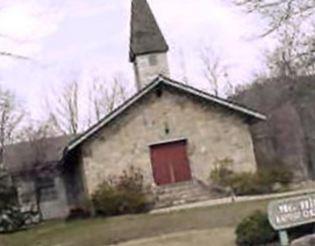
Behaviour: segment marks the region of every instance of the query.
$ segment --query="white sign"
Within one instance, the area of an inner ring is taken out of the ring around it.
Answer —
[[[275,230],[281,230],[301,225],[310,223],[315,222],[315,194],[311,194],[309,195],[301,196],[292,198],[284,199],[270,202],[268,208],[268,215],[269,221],[272,226]]]

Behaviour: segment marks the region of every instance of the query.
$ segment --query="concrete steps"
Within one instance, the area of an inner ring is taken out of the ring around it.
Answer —
[[[218,198],[218,195],[211,192],[210,188],[206,187],[197,181],[192,180],[192,181],[183,182],[174,184],[161,186],[157,187],[156,193],[157,201],[155,207],[156,209],[169,207],[181,205],[196,202],[204,201],[212,199]]]

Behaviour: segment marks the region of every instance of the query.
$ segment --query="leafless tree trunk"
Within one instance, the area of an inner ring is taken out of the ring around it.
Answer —
[[[126,89],[125,80],[118,76],[115,76],[112,82],[108,84],[106,81],[98,78],[94,79],[89,90],[89,118],[88,125],[90,126],[94,123],[99,121],[105,116],[112,111],[119,105],[124,102],[127,98],[128,94]]]
[[[6,144],[10,144],[14,139],[17,129],[23,118],[25,114],[24,110],[18,102],[14,94],[7,90],[0,89],[0,163],[3,163],[4,148]]]
[[[50,111],[49,115],[56,129],[65,135],[76,135],[79,131],[79,104],[78,100],[79,94],[79,87],[78,82],[75,80],[65,85],[65,87],[61,89],[61,94],[57,97],[55,102],[53,101],[47,103]]]
[[[315,73],[315,65],[314,61],[313,52],[309,50],[310,46],[309,46],[308,42],[301,42],[301,34],[297,26],[292,25],[287,28],[279,37],[280,44],[272,53],[266,56],[268,69],[266,77],[289,77],[293,78],[297,76],[304,75],[311,75]]]
[[[9,174],[6,165],[5,167],[4,159],[5,145],[12,143],[16,135],[17,130],[24,116],[24,111],[20,104],[18,103],[17,99],[14,94],[7,90],[0,89],[0,189],[9,187],[13,184]]]
[[[295,62],[296,44],[295,46],[296,38],[296,32],[289,32],[289,29],[281,38],[281,42],[280,46],[275,49],[271,55],[267,56],[267,63],[269,70],[270,75],[268,76],[287,77],[293,77],[297,75],[297,67]]]
[[[200,54],[200,59],[202,63],[202,70],[204,77],[207,81],[209,84],[211,89],[215,96],[219,96],[221,91],[221,87],[223,89],[225,93],[231,93],[233,89],[233,86],[229,80],[228,71],[227,72],[228,68],[224,63],[221,57],[210,47],[205,47],[201,49]]]
[[[248,13],[258,13],[267,18],[268,24],[268,29],[260,36],[265,36],[284,28],[289,24],[296,23],[294,24],[310,21],[314,17],[315,9],[315,2],[312,0],[256,0],[232,0],[237,5],[245,8]]]
[[[49,115],[56,130],[64,135],[75,135],[79,133],[87,127],[89,127],[98,121],[102,119],[105,115],[109,113],[126,100],[128,95],[126,87],[127,83],[122,76],[117,75],[108,83],[105,79],[96,78],[93,80],[86,90],[76,81],[73,81],[65,86],[61,91],[59,95],[55,96],[47,103],[49,110]]]

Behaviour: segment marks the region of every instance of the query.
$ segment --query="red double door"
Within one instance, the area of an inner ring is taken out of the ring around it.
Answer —
[[[188,160],[187,153],[187,141],[177,141],[175,142],[166,143],[154,145],[150,147],[152,168],[153,168],[153,174],[156,185],[162,185],[191,180],[191,172]]]

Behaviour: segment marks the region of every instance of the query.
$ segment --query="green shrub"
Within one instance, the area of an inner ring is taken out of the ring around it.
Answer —
[[[9,207],[17,204],[17,195],[16,190],[15,188],[10,186],[9,188],[3,185],[2,187],[0,183],[0,212],[4,209],[5,209]]]
[[[269,170],[269,174],[270,174],[274,183],[279,183],[283,185],[287,185],[293,181],[293,172],[287,169],[288,168],[280,168],[275,169],[277,168],[271,169]]]
[[[145,191],[144,182],[142,173],[140,169],[136,169],[132,166],[127,170],[128,171],[124,170],[122,175],[118,177],[118,181],[116,186],[118,190],[127,191],[135,193],[141,193]]]
[[[231,179],[231,181],[230,186],[236,195],[248,195],[261,194],[266,192],[264,187],[260,185],[257,181],[257,176],[253,173],[247,172],[243,172],[241,173],[235,173]]]
[[[217,161],[215,167],[212,171],[210,175],[210,179],[215,183],[222,186],[230,186],[233,178],[234,173],[235,172],[231,171],[231,166],[233,163],[234,162],[230,159],[226,158],[225,159]]]
[[[266,181],[264,177],[260,176],[260,174],[253,173],[249,172],[244,172],[234,173],[233,171],[226,169],[226,166],[221,168],[217,169],[211,173],[211,181],[216,185],[222,186],[229,189],[233,190],[235,195],[247,195],[262,194],[271,192],[272,186],[268,181]],[[212,178],[216,176],[215,180]],[[220,173],[222,175],[216,175]]]
[[[237,237],[236,244],[240,246],[263,245],[274,242],[277,238],[277,233],[272,228],[269,223],[268,218],[266,214],[260,211],[256,211],[249,216],[243,219],[237,227],[235,232]]]
[[[210,178],[213,184],[223,187],[231,189],[237,195],[247,195],[262,194],[271,193],[277,191],[275,188],[277,183],[282,187],[286,187],[291,181],[292,183],[293,176],[292,172],[284,168],[272,169],[265,170],[259,171],[255,173],[247,172],[233,172],[231,168],[233,162],[227,159],[218,162],[214,170],[213,169],[210,175]]]
[[[92,199],[93,205],[97,214],[105,216],[116,215],[120,214],[121,206],[123,202],[123,196],[122,192],[121,192],[114,187],[114,185],[108,182],[104,182],[104,183],[100,185],[95,193],[93,194]]]
[[[101,184],[93,195],[92,200],[95,211],[98,215],[107,216],[126,214],[140,213],[149,211],[153,204],[153,203],[150,199],[150,193],[149,189],[144,186],[143,177],[140,170],[132,167],[127,170],[129,171],[124,171],[121,176],[112,178],[112,179]]]

